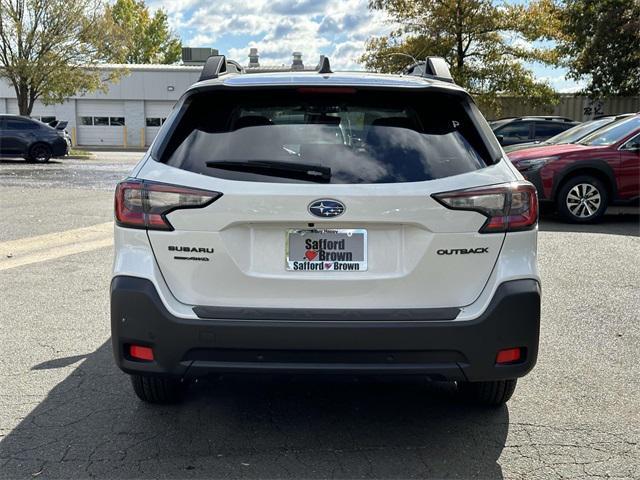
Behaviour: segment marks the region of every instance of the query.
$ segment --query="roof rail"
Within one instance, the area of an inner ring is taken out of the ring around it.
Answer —
[[[573,122],[574,120],[568,117],[548,115],[524,115],[522,116],[518,116],[502,117],[493,121],[516,120],[537,120],[556,121]]]
[[[226,59],[227,65],[228,73],[234,73],[233,71],[235,68],[235,73],[244,73],[244,69],[240,64],[240,63],[234,60]],[[231,69],[228,68],[231,67]]]
[[[237,62],[233,60],[227,60],[224,55],[213,55],[208,57],[201,73],[199,80],[200,81],[215,79],[224,74],[231,73],[244,73],[243,67]]]
[[[453,79],[446,61],[441,57],[427,57],[425,61],[415,63],[405,68],[403,72],[404,74],[432,78],[450,83],[454,83]]]
[[[333,73],[330,66],[330,62],[329,58],[323,55],[320,56],[320,61],[316,69],[318,73],[323,74]]]
[[[558,121],[571,122],[574,120],[568,117],[549,115],[525,115],[516,118],[522,120],[532,119],[535,120]]]

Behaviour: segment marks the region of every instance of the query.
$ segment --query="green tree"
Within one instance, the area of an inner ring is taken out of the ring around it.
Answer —
[[[163,10],[159,9],[152,15],[143,0],[117,0],[113,6],[109,8],[108,13],[112,19],[123,31],[126,39],[126,52],[117,60],[131,64],[137,64],[156,63],[169,64],[177,62],[181,57],[181,41],[169,28],[167,15]]]
[[[556,52],[550,48],[535,47],[532,41],[542,39],[551,39],[557,23],[552,0],[540,0],[528,5],[496,5],[492,0],[370,0],[370,8],[384,11],[400,26],[389,35],[371,39],[361,60],[369,68],[384,72],[399,72],[411,62],[406,55],[422,60],[427,56],[441,56],[447,61],[456,82],[466,88],[475,95],[484,110],[499,113],[499,95],[519,96],[532,106],[557,102],[557,95],[547,83],[536,80],[531,72],[523,66],[523,61],[551,63],[557,62]]]
[[[0,0],[0,79],[5,79],[15,88],[20,115],[30,115],[35,101],[40,98],[44,103],[57,103],[74,94],[106,88],[106,82],[117,78],[121,72],[96,68],[98,64],[108,61],[114,53],[114,45],[118,45],[118,31],[105,16],[100,0]]]
[[[585,92],[594,97],[601,96],[631,96],[640,94],[640,0],[565,0],[559,10],[559,15],[562,27],[562,35],[559,40],[559,51],[569,69],[569,77],[578,80],[586,78],[588,82]]]

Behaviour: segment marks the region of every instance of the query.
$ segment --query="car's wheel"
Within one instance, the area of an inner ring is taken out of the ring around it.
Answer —
[[[30,149],[29,154],[29,160],[39,163],[45,163],[49,161],[51,157],[52,153],[51,149],[48,145],[44,144],[36,144]]]
[[[134,391],[139,398],[144,401],[149,403],[164,404],[169,404],[178,402],[183,398],[186,388],[186,384],[177,379],[151,376],[137,375],[131,375],[131,379]]]
[[[505,404],[512,396],[515,390],[517,383],[517,379],[511,379],[507,380],[474,382],[460,382],[459,389],[465,399],[478,405],[496,407]]]
[[[586,223],[595,222],[603,216],[608,206],[608,193],[606,188],[602,181],[590,175],[583,175],[569,179],[560,189],[557,198],[557,211],[567,220],[574,223]]]

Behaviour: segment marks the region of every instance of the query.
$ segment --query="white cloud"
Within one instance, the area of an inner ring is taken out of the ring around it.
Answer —
[[[539,76],[538,80],[548,82],[557,92],[562,93],[574,93],[586,87],[586,82],[583,81],[579,82],[569,79],[567,79],[565,74],[557,74],[559,75],[545,76]]]
[[[242,63],[246,63],[249,47],[258,47],[262,64],[290,64],[292,51],[302,51],[304,64],[316,64],[321,53],[330,56],[333,65],[342,69],[360,68],[357,61],[364,51],[365,43],[369,37],[387,34],[392,27],[382,12],[372,12],[368,7],[368,0],[242,0],[172,0],[168,1],[148,0],[147,4],[153,9],[162,8],[167,12],[171,27],[179,33],[185,45],[196,47],[206,46],[216,48]]]
[[[293,51],[301,51],[305,65],[316,65],[321,54],[328,55],[334,68],[342,70],[363,68],[357,61],[364,51],[366,41],[372,37],[388,34],[395,26],[385,14],[368,8],[369,0],[146,0],[151,9],[163,8],[167,12],[171,27],[179,33],[185,45],[196,47],[213,47],[243,64],[247,64],[249,48],[258,47],[261,65],[290,65]],[[527,64],[538,78],[548,81],[559,92],[572,92],[578,90],[583,86],[565,78],[562,70],[531,64]],[[506,34],[509,41],[521,48],[528,49],[539,46],[539,42],[528,42],[518,35]]]

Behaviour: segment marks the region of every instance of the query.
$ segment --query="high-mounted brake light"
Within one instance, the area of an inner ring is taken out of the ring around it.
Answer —
[[[486,216],[487,220],[479,231],[481,233],[512,232],[532,229],[536,226],[538,218],[538,202],[536,188],[528,182],[522,181],[502,185],[479,188],[434,194],[433,198],[449,209],[457,210],[476,211]]]
[[[136,180],[125,180],[117,185],[115,197],[115,216],[117,225],[125,227],[155,230],[174,230],[165,216],[174,210],[193,208],[202,208],[217,200],[222,194],[218,192],[214,192],[165,184]]]
[[[297,93],[304,94],[354,94],[358,91],[354,88],[350,87],[301,87],[297,89]]]

